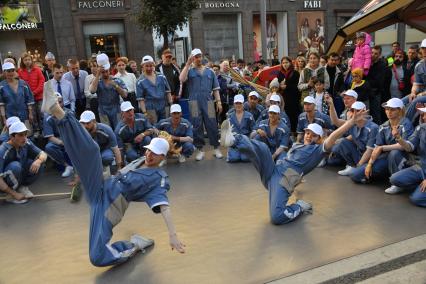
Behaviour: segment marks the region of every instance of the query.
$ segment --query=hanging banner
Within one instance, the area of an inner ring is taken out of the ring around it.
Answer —
[[[324,17],[324,11],[310,11],[308,12],[297,12],[298,34],[298,49],[304,53],[309,52],[316,52],[320,54],[325,54],[325,40]]]

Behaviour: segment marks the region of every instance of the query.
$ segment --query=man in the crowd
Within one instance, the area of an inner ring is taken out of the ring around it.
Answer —
[[[50,85],[53,90],[61,95],[62,101],[64,108],[71,109],[69,110],[75,111],[75,103],[76,101],[74,91],[72,85],[69,81],[64,79],[64,70],[62,65],[54,63],[53,67],[53,78],[48,81],[44,84],[44,88],[51,88],[47,85]]]
[[[55,118],[51,115],[45,114],[43,122],[43,133],[44,137],[48,141],[45,147],[45,151],[50,158],[59,165],[64,167],[64,170],[61,177],[65,178],[71,176],[73,172],[73,168],[64,148],[64,144],[62,140],[57,126],[57,122]],[[58,98],[59,105],[63,108],[63,102],[62,97],[59,93],[55,92]]]
[[[330,81],[330,86],[326,91],[332,96],[335,108],[338,115],[342,113],[344,109],[344,105],[342,99],[340,95],[344,90],[344,74],[342,70],[337,66],[340,61],[340,55],[334,52],[329,55],[326,66],[326,72],[328,73]]]
[[[103,168],[104,166],[104,171],[106,171],[108,175],[110,172],[110,167],[115,159],[117,170],[121,169],[123,165],[121,158],[121,154],[117,144],[117,139],[115,134],[111,127],[105,124],[101,123],[97,123],[95,115],[92,111],[84,111],[80,117],[79,121],[89,133],[94,140],[99,146]]]
[[[407,73],[406,75],[406,70],[403,66],[405,60],[404,56],[404,52],[401,50],[397,50],[394,55],[394,61],[392,65],[388,67],[389,69],[385,81],[385,85],[389,93],[391,98],[398,98],[400,99],[410,92],[410,89],[407,89],[407,84],[409,80]]]
[[[384,75],[389,71],[387,67],[387,63],[382,57],[382,47],[377,45],[372,48],[371,59],[372,63],[368,74],[366,78],[371,87],[370,112],[374,122],[381,125],[382,119],[382,112],[381,103],[389,99],[386,94],[385,90]]]
[[[203,159],[205,155],[203,151],[204,139],[204,125],[206,129],[209,139],[210,145],[214,147],[214,155],[219,159],[223,157],[223,156],[219,148],[218,133],[218,128],[216,120],[216,112],[222,113],[222,104],[219,93],[219,86],[217,78],[212,70],[202,65],[202,53],[200,49],[196,48],[192,52],[180,76],[180,80],[184,82],[188,81],[189,100],[190,110],[192,118],[192,122],[194,129],[194,143],[197,149],[196,154],[196,160],[199,161]],[[216,102],[216,111],[214,105],[213,96]]]
[[[99,114],[101,122],[108,125],[114,129],[118,123],[120,115],[120,97],[124,100],[127,96],[127,89],[123,81],[119,78],[113,78],[110,74],[110,65],[108,56],[102,53],[97,56],[98,71],[95,78],[89,86],[89,91],[92,93],[96,93],[98,98]]]
[[[56,62],[54,54],[51,52],[47,52],[45,56],[45,62],[43,70],[43,75],[45,79],[45,81],[47,81],[53,78],[53,65],[57,63]]]
[[[68,72],[63,75],[64,79],[69,81],[72,85],[76,101],[75,102],[75,111],[78,118],[86,108],[86,98],[84,94],[84,87],[85,79],[88,75],[87,71],[81,70],[80,69],[79,61],[76,59],[69,59],[67,62]]]
[[[120,121],[115,129],[115,133],[118,141],[118,146],[122,149],[126,159],[129,162],[133,161],[142,156],[145,150],[144,146],[148,145],[151,140],[151,135],[153,134],[154,130],[153,126],[151,125],[149,121],[144,115],[139,113],[135,114],[134,109],[130,102],[123,102],[120,107],[121,111],[122,120]]]
[[[193,142],[193,133],[192,124],[187,120],[182,117],[182,110],[180,104],[173,104],[170,108],[170,118],[165,119],[161,120],[157,123],[156,128],[161,131],[165,131],[170,134],[172,139],[175,144],[175,148],[179,148],[182,147],[181,152],[178,158],[180,163],[182,163],[193,154],[195,147],[192,142]]]
[[[160,73],[166,77],[169,85],[171,94],[173,101],[173,102],[177,102],[178,97],[180,89],[180,82],[179,78],[180,72],[179,70],[172,62],[173,55],[170,49],[165,49],[162,53],[162,57],[161,55],[162,60],[160,64],[159,64],[155,67],[155,71]]]
[[[407,59],[404,63],[404,69],[406,70],[406,74],[407,80],[404,82],[408,85],[406,87],[409,91],[410,93],[412,86],[412,80],[414,80],[414,71],[415,67],[419,61],[418,54],[417,49],[418,51],[418,46],[413,45],[409,47],[407,54]]]
[[[348,117],[349,111],[352,105],[357,101],[358,95],[354,90],[349,89],[343,93],[343,99],[345,110],[341,113],[340,117],[338,116],[334,106],[334,102],[335,101],[326,99],[329,107],[330,118],[333,125],[337,127],[339,127],[345,123],[350,117]]]
[[[10,136],[8,142],[4,143],[0,146],[0,191],[10,195],[10,198],[6,200],[15,203],[24,203],[33,196],[32,192],[29,190],[28,185],[32,184],[38,177],[40,175],[43,163],[46,161],[47,155],[37,147],[27,138],[28,130],[24,123],[20,122],[16,122],[10,126],[9,131]]]

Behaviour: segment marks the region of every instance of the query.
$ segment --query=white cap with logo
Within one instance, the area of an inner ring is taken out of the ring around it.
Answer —
[[[96,119],[95,114],[91,111],[87,110],[85,111],[81,114],[79,122],[86,123],[92,122],[91,121]]]
[[[268,110],[268,112],[280,113],[280,109],[278,105],[271,105]]]
[[[270,98],[270,101],[281,102],[281,100],[280,96],[276,94],[272,94]]]
[[[9,134],[20,133],[27,131],[29,131],[24,123],[19,121],[20,122],[16,122],[10,125],[9,130]]]
[[[13,63],[9,62],[5,62],[2,66],[2,70],[4,71],[8,70],[15,69],[15,65]]]
[[[346,91],[342,94],[345,95],[350,96],[355,98],[356,100],[358,97],[358,93],[357,95],[356,91],[350,89]]]
[[[171,105],[170,109],[170,113],[181,113],[182,111],[181,106],[178,104],[175,104]]]
[[[152,152],[158,155],[162,155],[166,156],[168,152],[169,148],[169,143],[163,138],[153,138],[150,143],[149,145],[143,147],[148,149]]]
[[[142,63],[142,65],[146,63],[155,63],[153,57],[152,57],[149,55],[145,55],[142,59],[141,65]]]
[[[234,99],[234,103],[244,103],[244,96],[240,94],[239,94],[235,96]]]
[[[106,54],[102,53],[96,56],[96,59],[98,66],[103,67],[104,70],[108,70],[110,69],[110,65],[109,58]]]
[[[358,101],[354,102],[351,106],[351,108],[357,110],[361,110],[366,109],[366,105],[363,102]]]
[[[385,107],[392,108],[398,108],[402,109],[404,108],[404,104],[402,100],[398,98],[391,98],[391,99],[386,102],[387,103],[382,104],[382,107],[387,108]]]
[[[191,56],[201,55],[202,53],[200,49],[196,48],[191,51]]]
[[[317,135],[321,136],[322,137],[324,133],[324,132],[321,126],[320,125],[316,123],[311,123],[313,124],[309,124],[304,130],[310,130]]]
[[[128,111],[132,109],[134,109],[134,108],[130,102],[128,101],[124,101],[122,104],[121,102],[120,109],[123,113],[124,112]]]
[[[259,96],[258,92],[254,91],[251,91],[249,94],[249,96],[254,96],[258,98],[260,98],[260,94]]]
[[[315,98],[311,96],[308,96],[304,98],[304,103],[314,104],[316,103]]]

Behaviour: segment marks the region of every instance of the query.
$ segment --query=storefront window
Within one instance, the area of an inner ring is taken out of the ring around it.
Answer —
[[[83,24],[83,29],[85,40],[85,48],[87,57],[90,57],[94,54],[103,53],[107,54],[111,58],[116,58],[122,56],[126,56],[126,49],[124,31],[124,25],[122,21],[97,21],[95,22],[87,22]]]

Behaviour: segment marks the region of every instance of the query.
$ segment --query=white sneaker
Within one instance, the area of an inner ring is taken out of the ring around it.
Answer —
[[[296,205],[297,204],[301,207],[302,211],[303,212],[308,213],[312,213],[313,209],[312,208],[312,204],[300,199],[296,201]]]
[[[66,166],[66,167],[63,173],[62,172],[62,177],[65,178],[66,178],[72,175],[73,173],[73,167],[71,166]]]
[[[204,159],[205,153],[202,151],[198,149],[196,149],[196,154],[195,159],[198,161],[200,161]]]
[[[135,234],[131,236],[130,242],[134,244],[139,250],[144,251],[144,249],[154,244],[154,240],[146,238],[136,234]]]
[[[186,160],[185,156],[181,154],[178,158],[179,163],[183,163],[187,161]]]
[[[31,198],[35,195],[30,191],[28,186],[22,186],[20,187],[19,187],[17,191],[22,194],[27,198]]]
[[[221,152],[219,148],[215,148],[217,149],[214,149],[214,155],[217,159],[221,159],[223,158],[223,154]]]
[[[43,91],[43,99],[42,104],[41,111],[46,113],[51,114],[50,109],[51,107],[57,103],[58,99],[58,98],[54,91],[52,87],[52,84],[45,84]]]
[[[386,189],[385,192],[385,193],[390,194],[397,194],[403,191],[403,188],[393,185],[392,186]]]
[[[347,165],[345,169],[338,171],[338,174],[342,176],[347,176],[351,173],[354,168],[348,165]]]
[[[235,138],[233,134],[232,133],[232,128],[230,123],[228,119],[227,119],[222,123],[221,128],[221,135],[220,142],[222,146],[226,147],[230,147],[234,144],[235,140]]]

